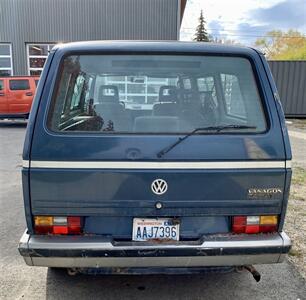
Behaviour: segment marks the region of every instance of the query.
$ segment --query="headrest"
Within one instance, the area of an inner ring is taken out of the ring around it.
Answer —
[[[177,100],[177,87],[175,86],[167,85],[163,85],[165,86],[161,86],[159,90],[159,102],[176,102]]]
[[[118,103],[119,101],[119,94],[118,87],[114,85],[103,85],[99,87],[99,102],[106,103],[104,102]]]

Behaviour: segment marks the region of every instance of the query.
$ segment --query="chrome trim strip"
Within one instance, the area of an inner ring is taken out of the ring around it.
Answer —
[[[28,160],[22,160],[22,167],[25,168],[29,168],[30,166],[30,161]]]
[[[286,168],[286,161],[234,161],[230,162],[226,161],[212,162],[163,162],[125,161],[93,161],[89,162],[85,161],[31,161],[31,167],[36,168],[45,168],[68,169],[257,169]],[[28,168],[29,166],[29,161],[23,161],[23,167]]]
[[[292,161],[290,160],[286,160],[286,167],[287,169],[291,169],[292,167]]]

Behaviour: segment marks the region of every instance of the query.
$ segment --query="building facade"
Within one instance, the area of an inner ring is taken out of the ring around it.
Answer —
[[[301,61],[269,61],[270,68],[276,83],[282,104],[286,117],[292,117],[305,118],[306,116],[306,61],[299,60]]]
[[[0,76],[21,75],[39,75],[50,50],[57,43],[85,40],[178,40],[180,25],[184,10],[186,0],[59,0],[0,0]]]

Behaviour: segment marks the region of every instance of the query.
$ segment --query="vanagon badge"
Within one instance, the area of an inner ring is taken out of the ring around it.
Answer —
[[[268,198],[270,198],[274,196],[272,195],[282,194],[282,189],[280,188],[251,188],[249,189],[248,190],[248,196],[251,197]]]
[[[157,179],[153,181],[151,185],[152,192],[158,195],[162,195],[163,194],[167,191],[168,187],[168,185],[166,181],[162,179]]]

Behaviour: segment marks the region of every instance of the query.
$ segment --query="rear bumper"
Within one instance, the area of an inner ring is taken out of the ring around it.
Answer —
[[[71,268],[164,268],[182,268],[220,266],[238,266],[255,264],[276,263],[282,262],[286,254],[290,250],[291,242],[289,238],[285,233],[265,234],[249,236],[245,235],[215,235],[205,236],[200,241],[196,242],[154,243],[149,244],[138,242],[112,242],[110,239],[102,237],[74,236],[40,236],[30,235],[25,231],[20,241],[18,249],[27,264],[33,266],[41,266]]]

